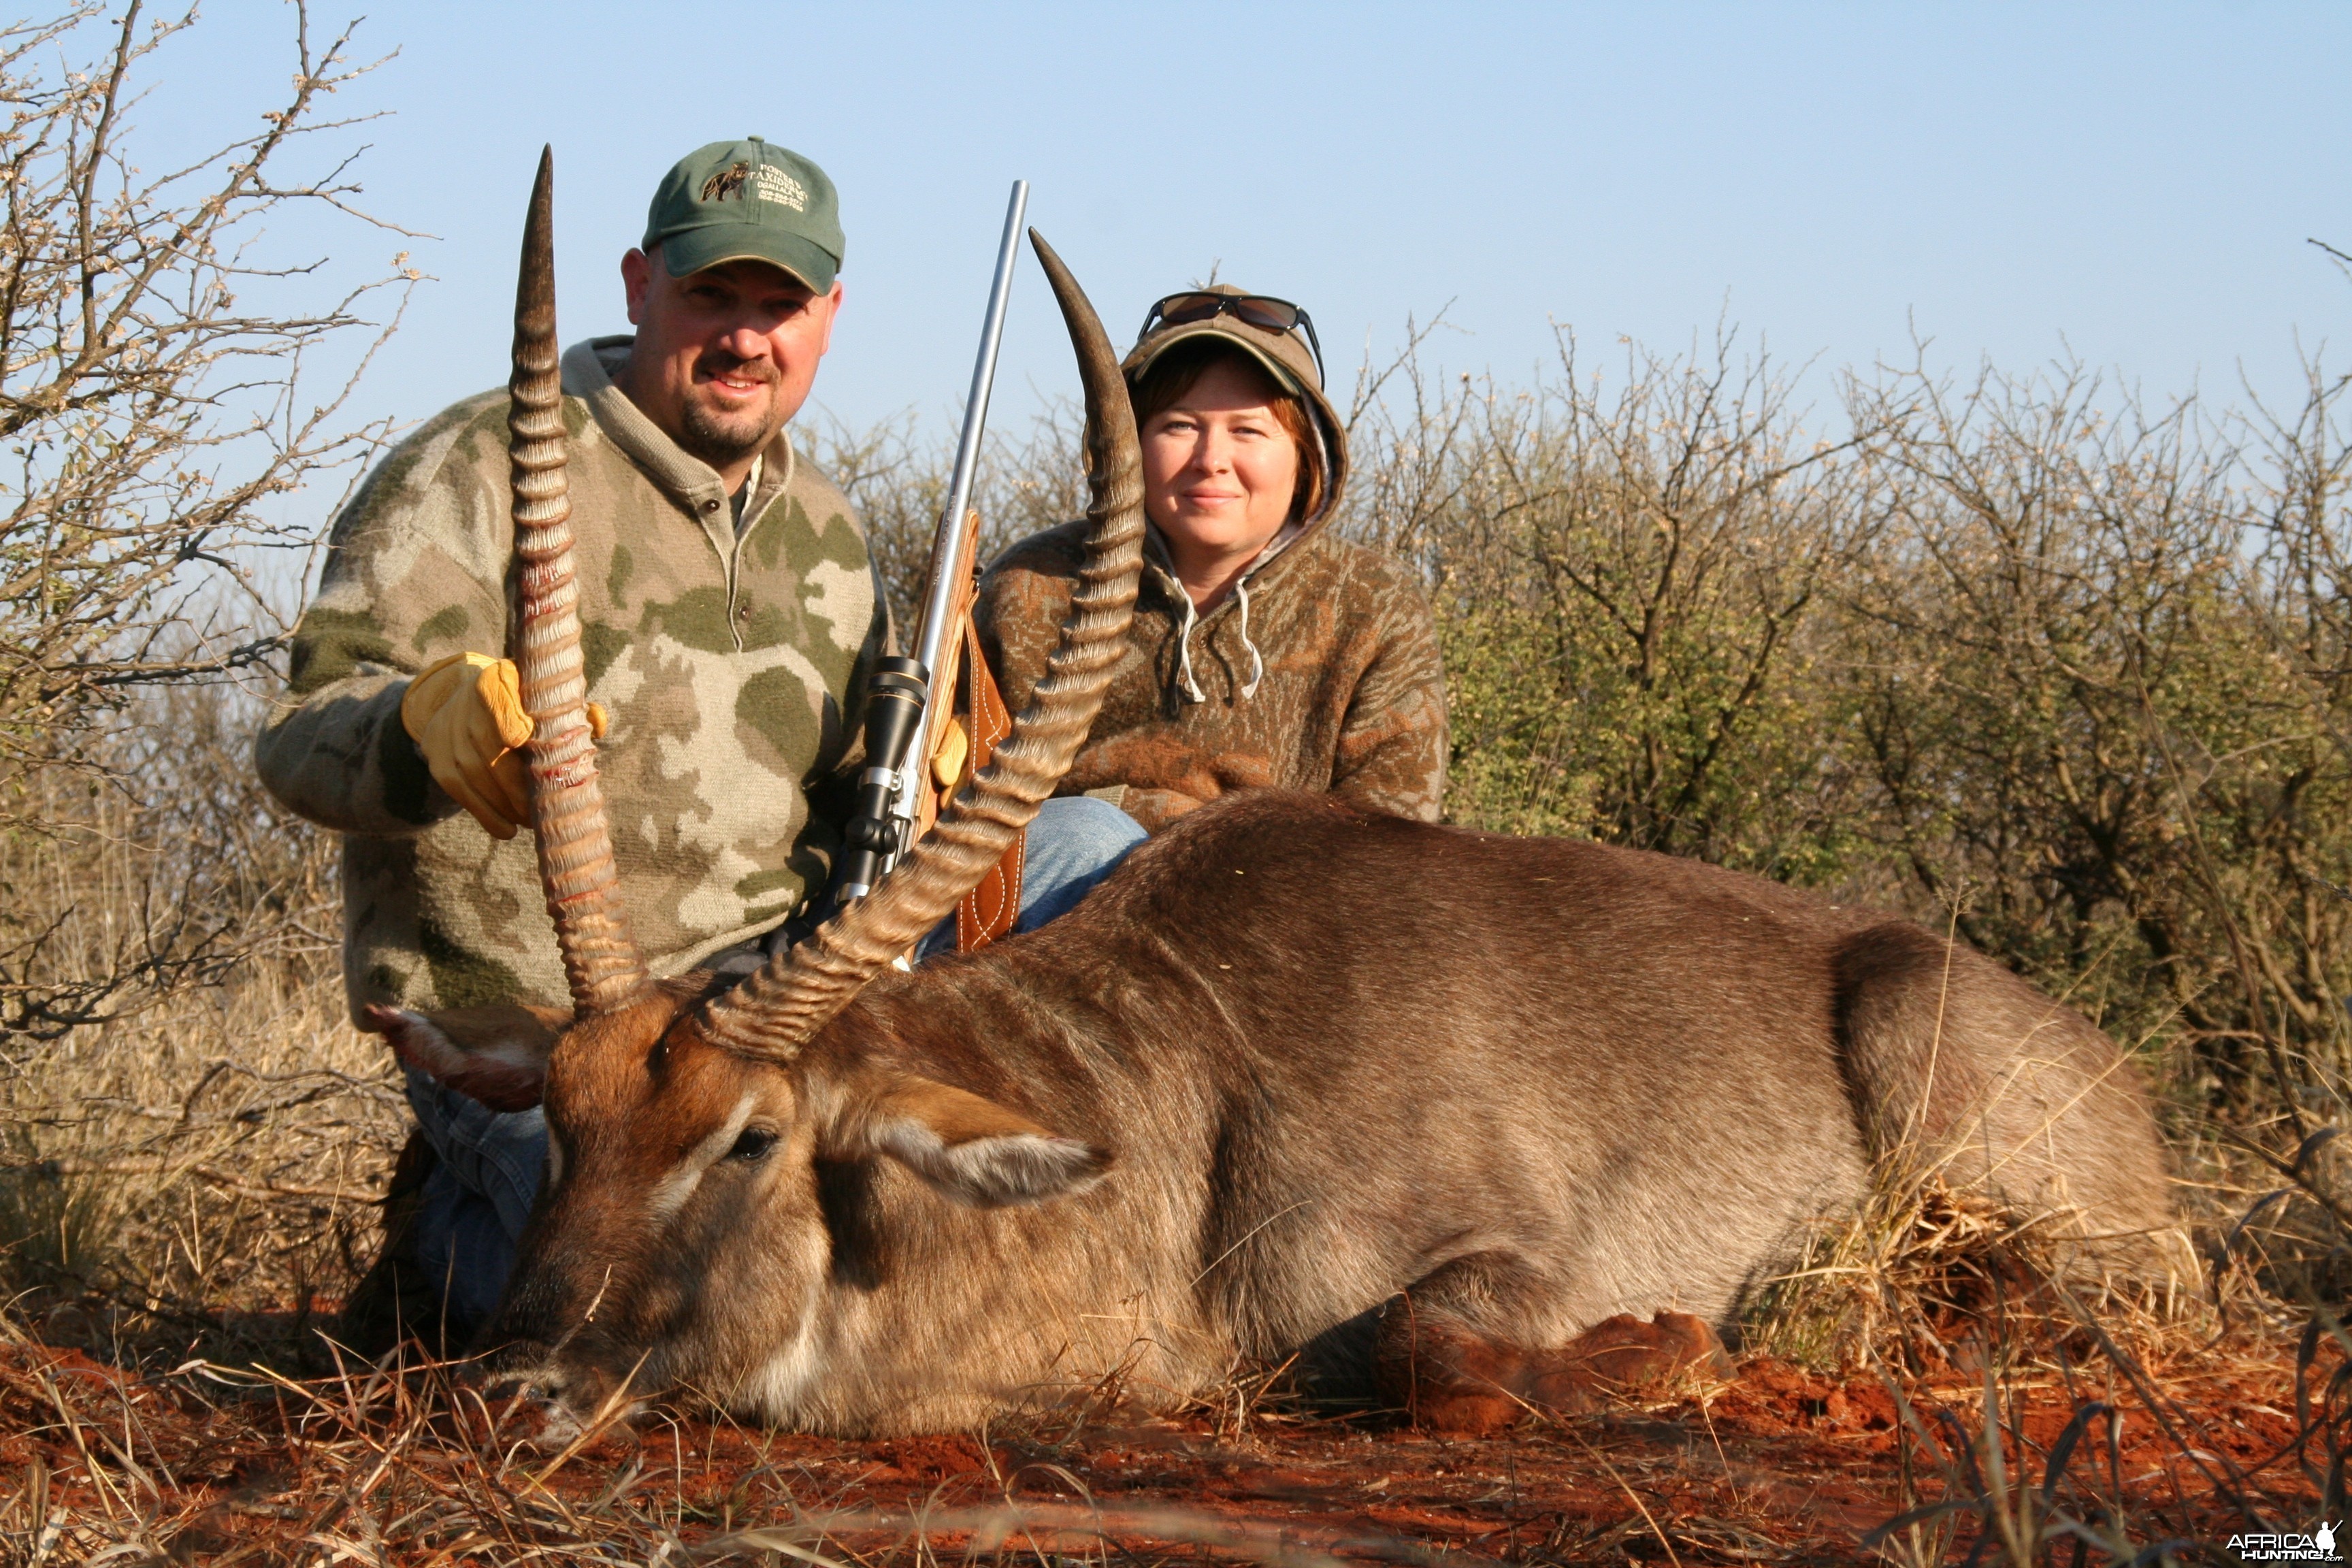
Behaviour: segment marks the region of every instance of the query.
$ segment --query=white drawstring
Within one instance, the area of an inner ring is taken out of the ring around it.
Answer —
[[[1304,531],[1302,525],[1295,521],[1286,525],[1260,553],[1233,586],[1238,602],[1239,637],[1251,660],[1251,674],[1237,694],[1244,700],[1252,700],[1264,680],[1265,668],[1262,654],[1250,635],[1249,575],[1281,553]],[[1189,590],[1175,578],[1171,567],[1164,578],[1169,592],[1182,606],[1178,674],[1181,693],[1187,701],[1201,702],[1207,700],[1192,669],[1190,638],[1200,619]],[[1154,528],[1150,542],[1164,559],[1165,547]]]
[[[1245,576],[1235,584],[1235,594],[1238,600],[1239,633],[1241,639],[1252,660],[1252,674],[1239,693],[1244,700],[1252,700],[1263,679],[1265,668],[1262,658],[1249,633],[1249,614],[1250,605],[1247,580]]]
[[[1192,667],[1190,652],[1190,636],[1196,623],[1195,607],[1189,594],[1179,584],[1176,595],[1182,604],[1184,615],[1180,630],[1180,660],[1179,674],[1183,692],[1189,701],[1201,702],[1206,700],[1196,680]]]

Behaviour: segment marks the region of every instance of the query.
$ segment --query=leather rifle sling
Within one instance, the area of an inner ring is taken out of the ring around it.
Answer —
[[[1025,858],[1025,826],[1012,841],[997,863],[959,904],[957,913],[958,952],[971,952],[1011,932],[1018,915]],[[970,769],[986,765],[995,749],[1011,732],[1012,721],[968,614],[961,629],[964,676],[962,692],[967,703],[971,746]]]
[[[929,760],[931,787],[921,792],[915,830],[918,838],[936,821],[938,810],[991,756],[1012,729],[1012,721],[978,641],[971,613],[976,595],[975,554],[980,524],[976,515],[965,533],[962,557],[953,564],[960,588],[953,621],[940,657],[940,678],[947,689],[938,696],[946,710],[958,716],[965,753],[950,773],[941,752],[953,742],[947,725],[940,726]],[[958,952],[971,952],[1009,932],[1017,919],[1025,856],[1025,827],[979,884],[959,903],[957,914]]]

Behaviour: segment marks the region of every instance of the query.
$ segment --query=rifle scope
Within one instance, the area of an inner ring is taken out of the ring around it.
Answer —
[[[904,823],[890,809],[899,785],[899,771],[877,760],[905,757],[904,768],[919,768],[922,761],[909,755],[909,746],[921,723],[929,695],[928,670],[914,658],[890,657],[880,659],[867,687],[864,751],[869,763],[860,774],[855,812],[845,825],[841,862],[835,872],[835,897],[843,905],[869,893],[889,864],[906,851]]]

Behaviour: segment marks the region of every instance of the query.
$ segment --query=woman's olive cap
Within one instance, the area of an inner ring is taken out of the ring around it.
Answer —
[[[813,161],[756,137],[708,144],[683,159],[666,174],[652,200],[642,247],[650,252],[659,246],[666,268],[672,277],[682,277],[727,261],[755,258],[780,267],[819,294],[830,291],[845,251],[835,186]]]
[[[1145,331],[1121,363],[1129,387],[1135,386],[1164,353],[1180,343],[1209,336],[1242,349],[1268,373],[1278,387],[1304,401],[1323,440],[1327,476],[1324,502],[1319,515],[1328,515],[1338,501],[1347,475],[1348,460],[1344,430],[1324,391],[1314,355],[1300,333],[1257,327],[1227,311],[1206,320],[1175,324],[1159,323]],[[1244,297],[1255,291],[1219,283],[1192,292]]]

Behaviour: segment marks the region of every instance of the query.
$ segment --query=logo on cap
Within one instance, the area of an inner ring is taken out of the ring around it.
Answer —
[[[699,199],[706,203],[740,195],[751,167],[748,163],[739,161],[710,175],[700,187]]]
[[[763,163],[758,167],[756,178],[756,194],[761,200],[785,205],[796,212],[806,211],[807,192],[799,183],[782,170]]]
[[[700,187],[699,199],[709,203],[733,197],[741,199],[748,182],[760,200],[784,205],[798,213],[806,211],[807,193],[803,186],[784,171],[766,163],[755,167],[746,161],[739,161],[710,175]]]

